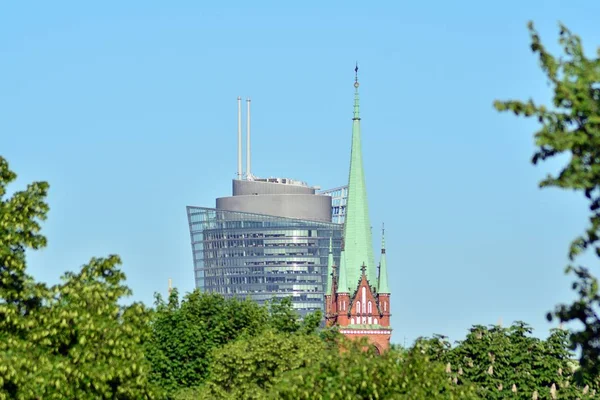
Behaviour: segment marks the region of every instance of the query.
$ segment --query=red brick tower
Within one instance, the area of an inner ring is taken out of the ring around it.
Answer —
[[[390,320],[391,312],[384,239],[382,237],[382,251],[378,272],[375,264],[372,245],[371,229],[368,212],[367,195],[362,159],[359,107],[358,80],[357,76],[354,85],[355,89],[351,157],[347,201],[342,250],[340,256],[339,267],[334,266],[331,245],[329,254],[325,314],[327,326],[338,326],[341,333],[352,339],[366,337],[379,353],[389,348],[391,333]],[[357,74],[358,67],[354,70]]]

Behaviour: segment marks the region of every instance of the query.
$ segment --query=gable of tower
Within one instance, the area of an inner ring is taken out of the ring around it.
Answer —
[[[378,307],[378,300],[373,291],[373,288],[368,280],[363,268],[363,272],[362,274],[356,290],[351,299],[350,308],[350,325],[379,325],[381,317]]]

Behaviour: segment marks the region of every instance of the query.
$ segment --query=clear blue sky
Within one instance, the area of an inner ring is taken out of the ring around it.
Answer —
[[[50,246],[30,256],[31,272],[39,279],[55,284],[63,271],[76,269],[91,257],[119,253],[135,299],[151,304],[154,291],[165,293],[169,276],[184,293],[193,289],[192,261],[185,205],[213,206],[215,197],[228,195],[236,167],[236,96],[253,97],[253,172],[258,175],[290,176],[326,188],[345,184],[349,162],[354,62],[359,60],[364,157],[372,223],[376,228],[385,221],[394,312],[394,342],[410,342],[419,336],[443,333],[460,340],[470,325],[525,320],[543,337],[551,326],[544,315],[558,303],[571,299],[570,278],[563,274],[568,242],[586,226],[585,202],[573,193],[537,189],[537,182],[558,163],[541,168],[530,165],[535,123],[493,111],[493,99],[532,98],[547,103],[551,92],[530,48],[526,22],[533,18],[549,48],[556,49],[559,19],[582,37],[590,53],[600,42],[600,30],[594,17],[600,14],[600,1],[495,1],[357,2],[215,2],[179,1],[79,2],[1,2],[0,11],[0,152],[20,176],[14,190],[33,180],[49,180],[51,210],[44,229]]]

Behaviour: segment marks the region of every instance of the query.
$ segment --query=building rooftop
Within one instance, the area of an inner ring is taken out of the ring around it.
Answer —
[[[310,187],[306,182],[289,178],[272,177],[266,178],[261,178],[253,176],[249,179],[243,179],[245,180],[259,182],[271,183],[289,185],[305,187]],[[321,188],[317,186],[311,188],[318,190]]]

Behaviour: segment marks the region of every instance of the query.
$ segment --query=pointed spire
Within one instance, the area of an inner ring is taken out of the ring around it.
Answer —
[[[334,263],[333,252],[332,237],[330,237],[329,248],[328,258],[327,271],[327,280],[326,295],[332,295],[332,285],[333,265]]]
[[[337,293],[349,293],[346,267],[345,258],[345,252],[343,248],[340,255],[340,263],[338,275],[337,289]]]
[[[358,66],[355,66],[355,88],[350,167],[348,185],[348,194],[344,230],[346,273],[347,282],[356,282],[360,279],[361,273],[360,269],[364,262],[367,268],[366,273],[367,277],[372,284],[377,281],[377,274],[372,243],[371,227],[369,218],[366,188],[362,157],[360,120],[359,113],[359,98]]]
[[[390,294],[390,291],[388,283],[387,264],[386,260],[385,241],[385,230],[382,224],[382,244],[379,275],[378,290],[379,294]]]

